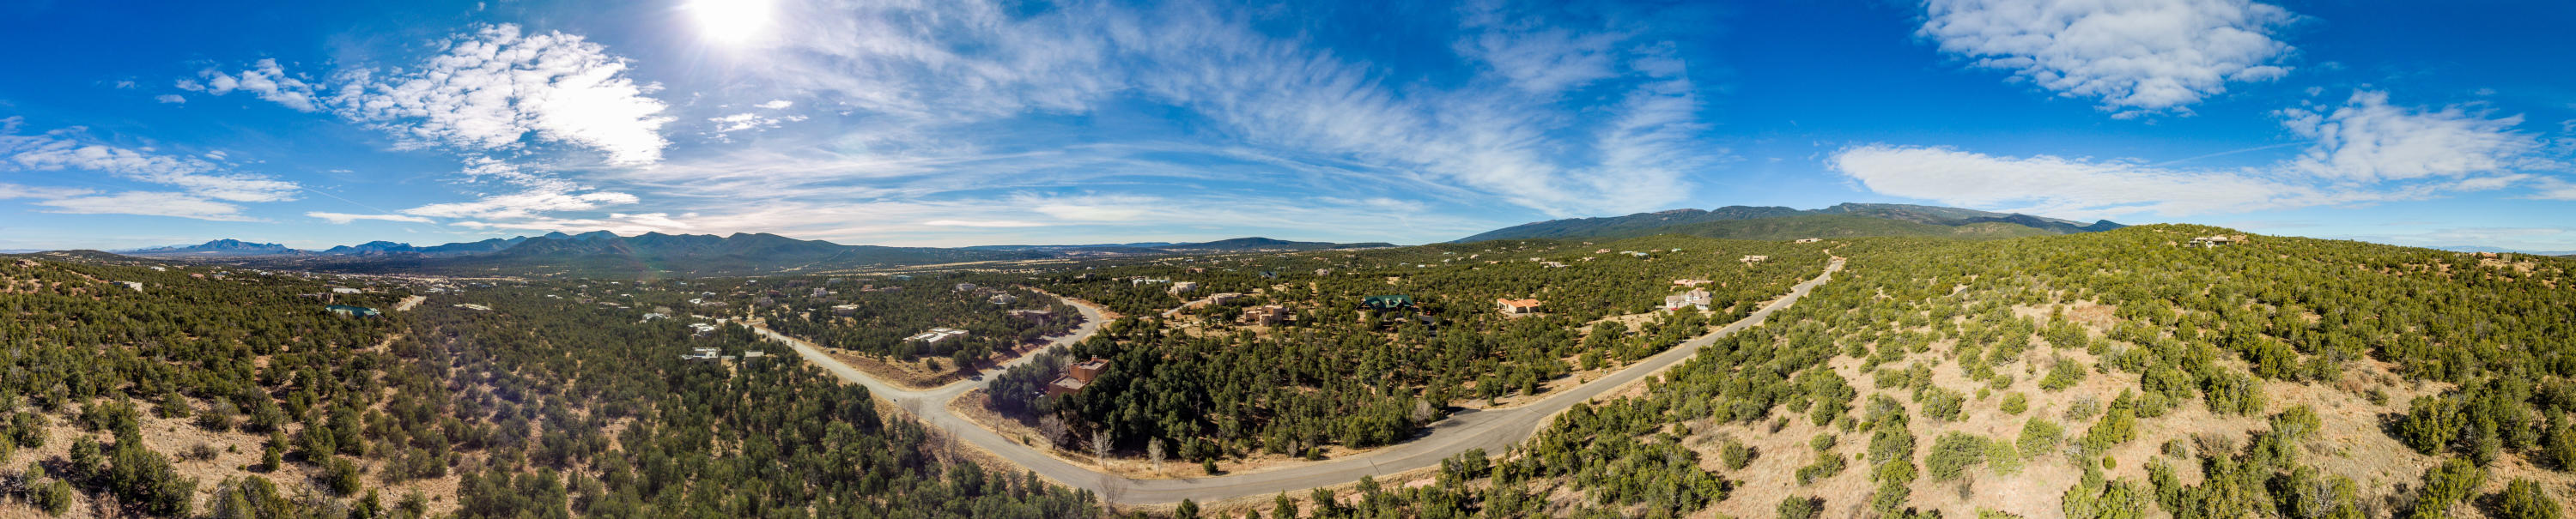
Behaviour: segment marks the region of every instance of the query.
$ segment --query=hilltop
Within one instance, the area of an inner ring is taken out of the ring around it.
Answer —
[[[1456,240],[1461,243],[1506,239],[1623,237],[1670,233],[1710,237],[1744,239],[1777,239],[1803,237],[1768,233],[1796,230],[1822,236],[1893,236],[1904,235],[1982,237],[2004,237],[2105,231],[2125,226],[2104,219],[2090,224],[2014,213],[1999,213],[1957,208],[1901,204],[1844,203],[1816,210],[1802,210],[1785,207],[1727,206],[1709,210],[1680,209],[1612,217],[1581,218],[1541,221],[1499,229]],[[1743,226],[1707,226],[1714,222],[1804,219],[1798,222]],[[1818,216],[1844,216],[1853,218],[1813,218]],[[1882,222],[1910,223],[1919,225],[1895,225]]]

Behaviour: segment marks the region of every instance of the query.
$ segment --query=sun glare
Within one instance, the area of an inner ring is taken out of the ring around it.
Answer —
[[[686,5],[685,10],[695,19],[703,37],[711,41],[726,44],[740,43],[763,31],[771,24],[772,0],[693,0]]]

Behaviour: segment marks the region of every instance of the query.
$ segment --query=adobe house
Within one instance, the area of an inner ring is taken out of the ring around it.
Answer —
[[[1264,326],[1275,325],[1290,320],[1292,316],[1283,305],[1266,305],[1261,307],[1249,308],[1243,312],[1241,321],[1248,324]]]
[[[1046,391],[1049,396],[1056,396],[1080,391],[1097,378],[1108,367],[1108,361],[1097,356],[1070,366],[1066,375],[1059,377],[1048,384]]]
[[[1539,313],[1543,303],[1535,299],[1497,299],[1498,311],[1506,315],[1522,315]]]

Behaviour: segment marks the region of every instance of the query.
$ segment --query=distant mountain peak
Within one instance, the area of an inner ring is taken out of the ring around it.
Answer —
[[[2066,220],[2011,213],[2000,213],[1960,208],[1907,204],[1845,202],[1814,210],[1804,210],[1775,206],[1726,206],[1704,211],[1696,209],[1676,209],[1610,217],[1576,218],[1537,222],[1498,229],[1456,240],[1460,243],[1502,239],[1561,238],[1639,235],[1658,228],[1726,221],[1753,220],[1818,215],[1844,215],[1949,227],[1992,222],[2027,227],[2044,234],[2095,232],[2120,228],[2124,226],[2105,220],[2089,224]],[[1897,228],[1880,226],[1878,230],[1887,231]]]

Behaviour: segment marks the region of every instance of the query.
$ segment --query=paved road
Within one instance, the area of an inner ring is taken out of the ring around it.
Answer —
[[[1352,482],[1363,476],[1382,476],[1432,466],[1453,455],[1476,447],[1496,455],[1528,438],[1556,414],[1654,374],[1691,357],[1715,340],[1762,323],[1771,313],[1790,306],[1842,268],[1844,260],[1835,257],[1819,276],[1794,286],[1788,294],[1756,310],[1752,315],[1599,379],[1525,405],[1503,409],[1461,412],[1430,426],[1427,433],[1407,442],[1362,454],[1287,468],[1225,476],[1182,479],[1132,479],[1099,473],[1077,466],[973,424],[947,410],[949,402],[964,392],[984,386],[989,380],[965,381],[922,391],[905,391],[880,382],[826,356],[812,344],[755,326],[757,333],[792,345],[800,355],[905,407],[926,423],[945,430],[1013,463],[1064,484],[1090,490],[1108,501],[1120,504],[1161,504],[1185,500],[1211,501],[1246,496],[1263,496]],[[1096,332],[1101,319],[1096,307],[1067,300],[1082,311],[1088,321],[1076,333],[1056,340],[1055,347],[1076,342]],[[1004,364],[1014,366],[1032,355]]]

